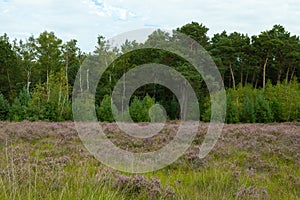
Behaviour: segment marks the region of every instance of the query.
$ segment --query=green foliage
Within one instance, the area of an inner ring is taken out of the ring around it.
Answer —
[[[210,122],[212,118],[214,121],[215,122],[224,122],[224,119],[226,122],[226,111],[225,113],[227,105],[226,104],[226,99],[223,98],[224,94],[221,92],[217,92],[209,96],[205,97],[204,101],[203,102],[203,106],[204,112],[200,112],[203,114],[201,114],[202,120],[206,122]],[[214,102],[214,108],[212,108],[212,102]],[[212,113],[212,109],[214,109],[213,111]]]
[[[149,122],[150,120],[150,114],[149,112],[151,108],[155,105],[155,101],[148,95],[147,95],[142,99],[144,100],[140,100],[136,95],[133,99],[131,103],[129,108],[129,112],[131,117],[134,122]],[[157,120],[161,119],[163,115],[163,113],[156,113],[159,115],[154,117],[158,119]],[[157,107],[152,111],[154,112],[157,108],[159,109],[161,109]]]
[[[149,116],[151,120],[151,122],[161,122],[161,123],[166,121],[166,115],[165,111],[161,105],[159,104],[155,104],[150,108],[149,112]]]
[[[269,101],[266,99],[260,94],[256,97],[255,106],[256,121],[260,123],[267,123],[272,122],[273,118],[273,114],[270,107]]]
[[[55,32],[50,32],[44,31],[44,32],[40,34],[38,38],[35,40],[36,48],[36,55],[38,59],[38,67],[37,69],[41,72],[39,76],[39,80],[43,82],[48,82],[49,78],[50,72],[58,72],[61,70],[62,66],[62,50],[61,48],[62,44],[62,40],[56,37],[54,33]]]
[[[61,73],[56,73],[56,75],[52,74],[50,75],[48,84],[46,83],[42,84],[38,84],[34,89],[31,100],[29,103],[29,108],[27,109],[28,113],[27,119],[32,121],[37,120],[52,121],[56,121],[71,120],[71,113],[70,102],[68,99],[68,85],[66,79],[62,71]]]
[[[251,97],[247,96],[246,95],[243,99],[243,103],[240,114],[240,122],[249,123],[255,123],[256,120],[255,111],[254,103]]]
[[[129,112],[131,117],[134,122],[137,122],[148,121],[149,117],[148,116],[148,111],[143,101],[139,100],[139,98],[135,96],[132,101],[129,108]]]
[[[98,107],[97,112],[98,119],[101,121],[113,122],[114,120],[114,118],[113,113],[117,115],[117,109],[114,104],[112,109],[111,102],[111,97],[109,95],[105,95],[102,101],[101,102],[100,107]]]
[[[195,43],[186,44],[187,40],[181,41],[182,36],[178,32],[188,35],[209,51],[220,72],[228,92],[226,122],[231,123],[243,122],[247,123],[264,122],[300,121],[300,95],[299,80],[300,74],[298,69],[300,58],[300,43],[299,36],[290,34],[282,25],[275,25],[269,30],[263,31],[259,35],[251,37],[237,32],[231,33],[224,32],[215,34],[210,40],[207,34],[209,29],[204,25],[197,22],[191,22],[179,28],[172,34],[159,30],[152,33],[144,43],[139,43],[127,40],[121,47],[112,49],[104,37],[98,36],[98,41],[95,51],[89,54],[91,58],[88,65],[97,63],[107,67],[96,89],[96,104],[100,104],[101,98],[105,95],[111,95],[114,87],[117,82],[127,71],[143,64],[153,62],[170,66],[184,76],[192,86],[200,102],[201,114],[201,120],[209,121],[211,116],[209,94],[201,76],[195,68],[187,61],[174,53],[170,53],[160,49],[149,49],[148,46],[166,46],[176,49],[176,52],[184,52],[183,46],[188,45],[191,52],[190,59],[194,59],[195,55],[204,53],[201,49],[197,49]],[[26,119],[30,120],[59,121],[72,119],[70,94],[78,71],[87,55],[77,47],[77,41],[73,39],[65,43],[52,32],[45,31],[36,38],[32,36],[24,41],[18,40],[11,41],[6,34],[0,37],[0,91],[3,96],[0,100],[0,120],[8,119],[18,121]],[[132,102],[130,108],[126,108],[136,121],[150,121],[149,110],[156,102],[149,97],[155,97],[155,100],[165,107],[169,119],[178,119],[180,115],[180,107],[173,93],[162,85],[156,84],[149,84],[138,89]],[[93,85],[94,81],[93,74],[88,75],[86,69],[80,73],[82,80],[80,87],[81,91],[86,85]],[[109,107],[106,101],[103,108],[97,108],[98,118],[100,109],[104,117],[99,120],[112,121],[112,116],[108,113]],[[124,76],[124,91],[119,91],[120,95],[131,87]],[[192,115],[196,105],[188,105],[188,115]],[[213,77],[205,77],[206,83],[211,85],[215,82]],[[20,97],[21,89],[25,85],[27,98]],[[84,109],[91,109],[88,102],[81,102]],[[12,105],[8,113],[7,109],[7,101]],[[217,105],[216,109],[221,110],[223,105]],[[121,115],[125,121],[130,117]],[[176,89],[181,90],[183,86],[178,85]],[[141,47],[146,47],[135,51],[130,51]],[[266,78],[270,81],[265,85]],[[149,94],[142,100],[145,94]],[[90,120],[88,115],[85,119]]]
[[[227,90],[227,102],[226,123],[235,123],[239,122],[248,123],[253,123],[257,122],[262,123],[278,122],[287,121],[299,121],[299,112],[300,108],[299,104],[300,100],[299,83],[296,81],[289,83],[279,83],[274,86],[269,82],[266,85],[266,89],[254,89],[248,85],[244,86],[239,85],[236,90],[230,89]],[[211,105],[210,98],[205,97],[202,105],[201,106],[204,110],[201,114],[201,119],[206,122],[210,121],[211,113],[210,107]]]
[[[28,113],[28,109],[29,103],[31,99],[30,95],[27,91],[26,89],[22,89],[19,94],[14,100],[12,106],[10,107],[9,114],[9,119],[13,121],[21,121],[25,119],[27,119]]]
[[[97,116],[93,115],[95,110],[94,105],[93,98],[91,94],[85,93],[83,94],[85,98],[77,98],[73,99],[73,106],[72,108],[73,114],[79,117],[73,120],[85,122],[94,121]],[[97,106],[96,109],[97,114],[99,109]],[[98,118],[99,120],[99,117]]]
[[[178,31],[189,36],[200,44],[204,48],[208,46],[209,42],[209,38],[207,35],[208,30],[209,30],[205,25],[197,23],[198,22],[194,22],[187,24],[176,30]]]
[[[300,119],[300,103],[299,105],[300,99],[300,85],[295,78],[291,83],[285,81],[282,83],[278,82],[274,87],[270,83],[266,85],[266,90],[265,88],[264,94],[269,101],[270,101],[270,105],[272,110],[274,114],[274,119],[277,121],[299,121]]]
[[[276,99],[271,99],[270,102],[270,107],[273,114],[273,121],[276,122],[280,122],[284,121],[283,114],[284,112],[283,107],[281,102],[280,102]]]
[[[46,120],[46,117],[44,116],[47,99],[47,92],[44,85],[38,83],[34,89],[31,100],[30,99],[29,105],[27,111],[31,115],[27,115],[27,119],[31,121],[40,120]]]
[[[59,113],[57,109],[56,105],[55,105],[50,102],[47,102],[43,104],[43,119],[41,120],[48,121],[61,121],[61,118],[59,117]]]
[[[17,61],[15,52],[9,40],[10,40],[6,33],[2,36],[0,36],[0,91],[10,102],[13,98],[12,96],[15,92],[17,84],[20,80],[19,79],[20,76],[22,76],[22,72],[16,62]]]
[[[203,106],[203,112],[201,112],[201,117],[204,122],[209,122],[211,118],[211,103],[210,98],[208,95],[206,98],[205,96],[203,103],[202,108]]]
[[[198,102],[194,102],[190,104],[187,107],[187,112],[186,119],[189,120],[196,120],[194,121],[200,120],[200,110],[199,106],[200,107]]]
[[[153,105],[154,107],[155,103],[154,99],[152,99],[148,94],[144,97],[143,102],[143,106],[146,111],[146,115],[144,117],[144,121],[150,121],[150,117],[149,112]]]
[[[67,100],[65,104],[61,111],[62,120],[73,120],[72,109],[72,104],[71,100]]]
[[[8,115],[9,111],[9,104],[8,102],[2,94],[0,92],[0,120],[7,120]]]
[[[174,95],[170,103],[169,104],[169,110],[168,108],[169,112],[168,115],[169,119],[176,120],[174,119],[178,119],[179,114],[178,110],[179,112],[179,104]]]
[[[226,123],[235,123],[239,122],[239,115],[237,106],[235,105],[233,101],[230,93],[228,93],[227,95],[227,99],[226,103],[227,101],[226,117]]]
[[[154,117],[153,120],[156,121],[158,120],[159,121],[163,120],[163,114],[158,106],[157,104],[156,106],[154,99],[152,98],[147,94],[143,99],[144,100],[141,100],[136,96],[135,95],[131,102],[129,108],[129,113],[131,117],[134,122],[149,122],[150,120],[150,116],[152,111],[153,113],[151,114],[154,114],[154,112],[158,111],[157,115],[152,115]],[[155,109],[150,112],[150,111],[152,108]],[[125,116],[125,118],[127,117],[129,116]]]

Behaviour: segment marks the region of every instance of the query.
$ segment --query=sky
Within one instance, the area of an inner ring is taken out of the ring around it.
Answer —
[[[80,48],[86,52],[94,51],[98,35],[103,35],[108,39],[124,32],[144,28],[175,29],[193,21],[201,23],[210,29],[208,33],[210,37],[225,30],[230,33],[235,31],[252,35],[257,35],[261,32],[272,28],[274,24],[282,24],[291,34],[300,36],[300,0],[252,0],[245,1],[237,0],[211,0],[207,1],[201,0],[124,0],[0,0],[0,35],[7,33],[11,39],[25,39],[33,35],[36,37],[45,30],[55,32],[56,36],[60,38],[65,42],[72,39],[76,39]]]

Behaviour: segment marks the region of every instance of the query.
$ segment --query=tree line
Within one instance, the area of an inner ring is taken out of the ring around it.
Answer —
[[[145,42],[140,44],[135,41],[127,41],[118,49],[110,49],[109,44],[103,36],[99,35],[97,39],[97,45],[93,52],[82,52],[74,39],[64,42],[53,33],[45,31],[37,37],[32,36],[25,40],[10,40],[6,34],[0,37],[0,119],[16,121],[27,120],[40,120],[55,121],[72,120],[72,94],[74,82],[81,66],[85,59],[92,57],[97,59],[105,57],[105,61],[116,59],[104,73],[98,85],[96,95],[96,108],[98,119],[102,121],[112,121],[112,112],[110,108],[110,96],[115,85],[122,75],[131,69],[142,64],[154,62],[171,66],[185,76],[196,93],[201,113],[199,120],[209,121],[210,115],[210,98],[206,85],[201,76],[189,63],[178,56],[162,50],[146,49],[135,51],[130,51],[138,47],[146,47],[161,42],[176,40],[177,35],[157,30],[151,34]],[[215,34],[211,39],[207,34],[209,29],[205,26],[196,22],[191,22],[175,30],[189,36],[206,49],[218,67],[225,87],[227,91],[227,114],[226,119],[227,123],[248,122],[299,121],[300,117],[300,91],[299,87],[300,67],[300,43],[299,36],[293,35],[280,25],[275,25],[269,30],[264,31],[256,36],[250,36],[238,32],[230,33],[224,32]],[[158,84],[149,84],[137,89],[130,100],[131,104],[128,108],[135,121],[149,121],[148,112],[152,105],[159,103],[165,107],[168,119],[180,119],[180,108],[177,97],[167,88]],[[190,49],[196,52],[201,51],[191,42]],[[130,86],[126,84],[126,80],[122,80],[125,88]],[[87,72],[80,72],[85,78]],[[176,48],[181,48],[179,43]],[[147,101],[149,106],[144,106]]]

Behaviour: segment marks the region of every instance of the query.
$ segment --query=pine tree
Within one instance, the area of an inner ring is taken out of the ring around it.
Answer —
[[[28,109],[29,103],[31,98],[30,95],[24,87],[19,94],[14,100],[12,105],[9,111],[9,119],[13,121],[21,121],[28,118]]]
[[[139,100],[138,97],[135,96],[132,101],[129,108],[129,112],[131,117],[134,122],[139,122],[148,121],[148,110],[144,105],[143,101]]]
[[[245,96],[243,100],[243,102],[240,114],[240,121],[246,123],[255,123],[256,119],[255,112],[254,104],[252,100],[253,99],[248,96]]]
[[[105,95],[102,101],[101,102],[100,107],[99,107],[97,112],[98,118],[101,121],[113,122],[114,120],[113,112],[115,114],[117,114],[117,109],[113,104],[113,110],[111,107],[111,97],[109,95]]]
[[[234,106],[233,100],[231,94],[228,93],[227,96],[227,101],[226,118],[226,122],[229,123],[235,123],[239,122],[239,118],[237,106],[235,104]]]
[[[273,114],[270,107],[269,101],[266,99],[260,94],[259,94],[256,99],[255,105],[256,121],[260,123],[268,123],[273,121]]]

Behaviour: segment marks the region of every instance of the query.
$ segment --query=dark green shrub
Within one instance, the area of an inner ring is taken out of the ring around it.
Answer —
[[[10,107],[9,114],[9,119],[13,121],[21,121],[25,119],[27,119],[28,112],[28,108],[29,104],[31,98],[29,93],[28,93],[26,89],[22,89],[19,94],[14,100],[12,106]]]
[[[2,94],[0,92],[0,120],[7,120],[9,111],[9,104],[8,102]]]
[[[99,120],[102,121],[113,122],[114,120],[113,111],[116,115],[117,113],[117,109],[113,104],[113,110],[111,107],[111,97],[109,95],[105,95],[102,101],[101,102],[100,106],[97,110],[97,115]]]
[[[283,107],[281,103],[276,99],[272,99],[271,101],[270,99],[270,107],[273,114],[273,120],[276,122],[282,122],[284,118],[283,115]]]
[[[239,119],[240,117],[240,122],[249,123],[255,123],[256,119],[255,112],[255,108],[254,103],[250,97],[249,96],[245,96],[243,100],[243,104],[242,105],[240,114]]]
[[[148,110],[144,105],[143,101],[139,100],[138,97],[135,96],[132,101],[129,108],[129,112],[131,117],[134,122],[138,122],[149,121]]]
[[[151,122],[165,122],[166,120],[166,114],[164,109],[160,104],[156,104],[154,105],[153,105],[149,111],[149,115],[151,119]]]
[[[201,116],[203,121],[205,122],[209,122],[211,118],[211,101],[209,96],[207,96],[206,98],[205,96],[203,103],[202,108],[203,106],[203,112],[201,112]]]
[[[83,99],[79,98],[73,99],[72,112],[72,114],[76,116],[77,117],[73,120],[85,122],[95,121],[95,118],[97,118],[97,116],[93,115],[96,109],[96,113],[98,114],[99,110],[99,108],[95,108],[92,100],[92,96],[91,98],[87,97],[88,98]],[[84,94],[86,95],[88,96],[88,94]],[[99,115],[98,118],[99,120]]]
[[[173,97],[169,104],[168,109],[169,110],[168,115],[169,119],[173,120],[178,119],[180,107],[178,102],[174,96]]]
[[[147,112],[144,114],[146,115],[142,117],[144,118],[143,121],[148,121],[149,123],[150,119],[150,115],[149,112],[151,108],[151,107],[155,105],[155,103],[154,99],[153,99],[147,94],[143,99],[143,106],[145,110],[144,112]]]
[[[273,121],[273,114],[270,107],[269,101],[266,99],[260,94],[256,97],[255,107],[255,111],[256,121],[260,123],[268,123]]]
[[[227,101],[226,118],[226,123],[235,123],[239,122],[239,115],[237,106],[235,105],[232,98],[230,93],[228,93],[227,96]]]
[[[66,102],[61,114],[62,118],[62,120],[73,120],[72,111],[72,102],[69,100]]]

